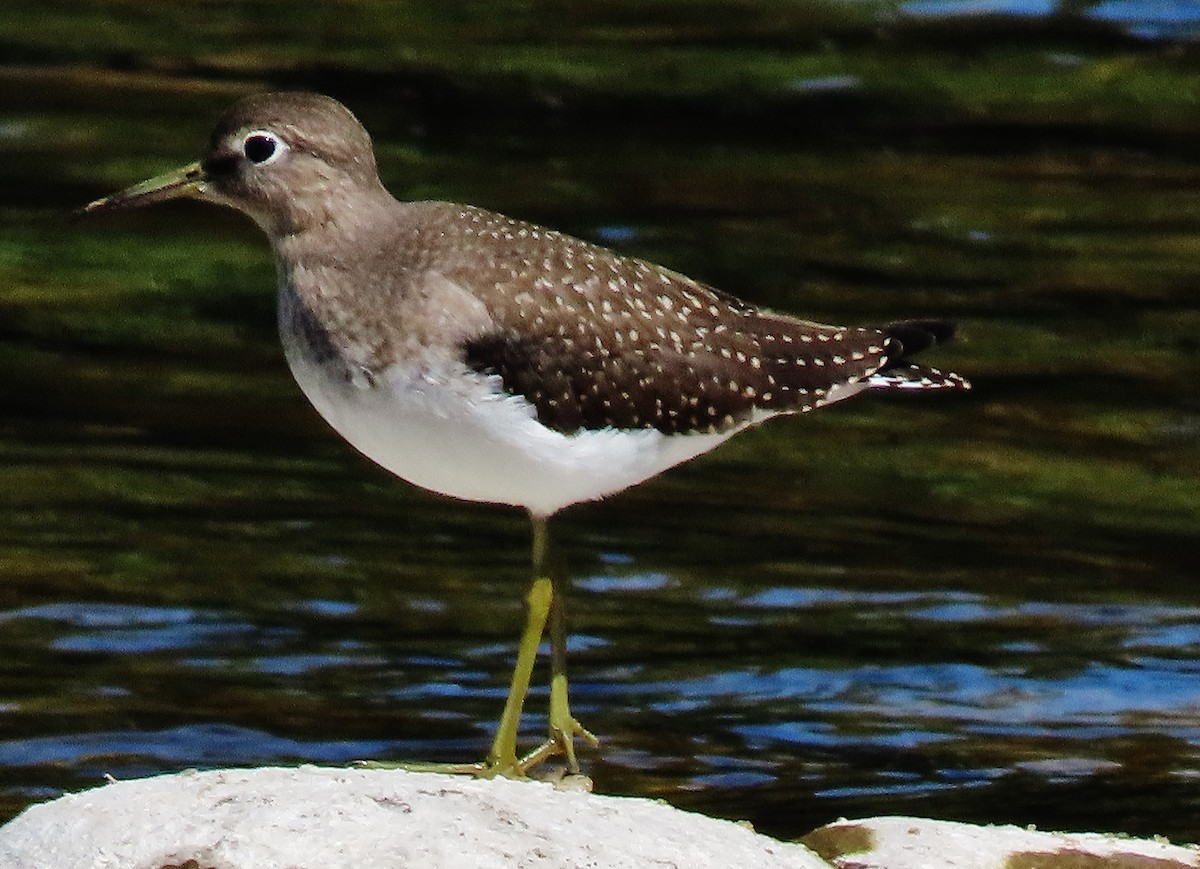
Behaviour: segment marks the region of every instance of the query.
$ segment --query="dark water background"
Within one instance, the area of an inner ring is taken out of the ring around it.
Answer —
[[[475,760],[486,749],[503,697],[528,569],[528,521],[513,510],[448,502],[387,478],[330,434],[290,381],[274,336],[273,268],[265,240],[240,217],[187,203],[76,226],[63,221],[69,207],[197,157],[212,118],[239,94],[270,87],[316,88],[348,102],[375,135],[385,182],[402,197],[462,200],[536,220],[666,264],[759,303],[837,324],[939,315],[959,321],[962,339],[936,358],[976,382],[966,399],[860,400],[742,435],[718,451],[608,502],[568,510],[553,529],[571,577],[574,711],[605,743],[585,760],[599,792],[655,796],[792,837],[837,817],[891,813],[1200,839],[1200,590],[1197,585],[1200,532],[1200,159],[1200,20],[1193,3],[799,3],[696,0],[375,4],[6,2],[0,19],[0,814],[101,780],[198,767],[390,758]],[[533,698],[525,738],[539,737],[544,691]]]

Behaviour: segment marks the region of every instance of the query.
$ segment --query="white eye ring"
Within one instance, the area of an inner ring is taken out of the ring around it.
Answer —
[[[256,166],[265,166],[275,161],[288,150],[287,145],[274,133],[264,130],[254,130],[247,133],[243,139],[242,148],[243,154],[250,163]]]

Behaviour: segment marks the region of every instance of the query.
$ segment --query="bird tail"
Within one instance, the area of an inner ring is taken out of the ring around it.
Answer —
[[[869,389],[910,391],[925,390],[967,390],[971,388],[969,381],[954,372],[943,372],[933,367],[911,363],[910,357],[954,338],[955,327],[952,323],[932,320],[914,320],[892,323],[881,328],[887,337],[888,361],[866,380]]]

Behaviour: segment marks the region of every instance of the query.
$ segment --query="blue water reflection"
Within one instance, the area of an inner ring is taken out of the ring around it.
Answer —
[[[1000,15],[1035,18],[1046,17],[1070,11],[1082,18],[1119,25],[1132,36],[1147,39],[1200,39],[1200,8],[1190,0],[1101,0],[1081,4],[1065,3],[1060,0],[909,0],[900,6],[905,13],[922,16]]]

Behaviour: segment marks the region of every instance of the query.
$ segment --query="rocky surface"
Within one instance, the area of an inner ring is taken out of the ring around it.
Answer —
[[[1177,869],[1200,866],[1200,851],[1159,841],[1098,834],[1056,834],[1015,827],[990,827],[903,817],[885,817],[833,823],[812,832],[800,844],[779,842],[739,824],[685,812],[648,799],[602,796],[537,782],[492,781],[404,771],[304,767],[192,772],[109,784],[32,807],[0,829],[0,867],[7,869],[437,869],[498,869],[502,867],[604,869],[655,867],[689,869],[1011,869]]]
[[[1013,826],[984,826],[906,817],[883,817],[852,821],[842,821],[822,827],[805,836],[803,841],[839,869],[1032,869],[1181,869],[1200,866],[1200,853],[1195,848],[1173,845],[1161,840],[1139,840],[1117,835],[1090,833],[1051,833]]]
[[[471,869],[475,867],[637,867],[760,867],[768,869],[828,869],[827,864],[800,845],[780,843],[735,823],[684,812],[651,800],[600,796],[535,782],[493,781],[405,771],[300,767],[187,773],[111,784],[32,807],[0,830],[0,865],[6,869],[314,869]]]

